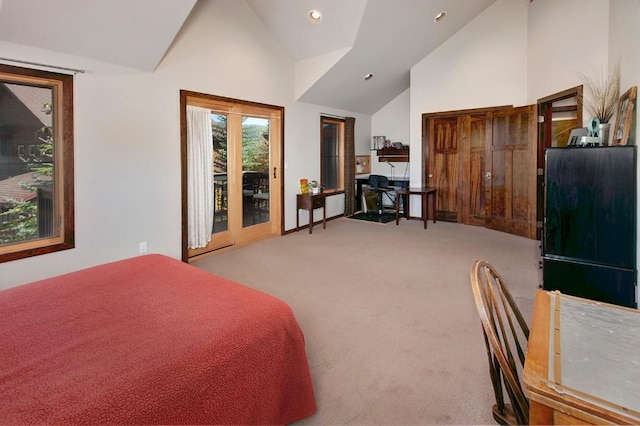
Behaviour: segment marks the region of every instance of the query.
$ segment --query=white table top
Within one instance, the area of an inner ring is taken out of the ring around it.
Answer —
[[[550,362],[549,367],[549,379],[559,386],[558,390],[569,393],[598,405],[605,405],[610,408],[640,412],[640,311],[616,307],[598,302],[552,293],[551,311],[556,313],[551,315],[549,339]]]

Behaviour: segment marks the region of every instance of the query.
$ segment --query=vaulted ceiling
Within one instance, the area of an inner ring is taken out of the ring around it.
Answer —
[[[195,4],[195,0],[0,0],[0,42],[5,42],[58,52],[145,71],[153,71],[162,59]],[[2,51],[0,43],[0,57],[4,57]]]
[[[296,64],[296,98],[301,101],[367,114],[373,114],[409,87],[411,68],[496,0],[197,0],[202,1],[246,1],[287,50]],[[148,72],[152,72],[158,65],[191,12],[197,13],[196,0],[6,0],[0,0],[0,58],[10,51],[13,59],[30,59],[14,57],[20,46],[57,52]],[[312,9],[321,10],[322,22],[314,24],[307,20],[307,12]],[[446,17],[440,22],[434,22],[435,15],[446,10]],[[365,82],[364,75],[373,73],[374,77]]]

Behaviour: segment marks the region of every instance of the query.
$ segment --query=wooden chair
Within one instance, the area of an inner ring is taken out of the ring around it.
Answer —
[[[493,417],[500,424],[506,425],[515,424],[529,424],[529,402],[524,393],[520,379],[521,372],[524,367],[526,345],[529,335],[529,329],[505,283],[496,270],[485,259],[474,262],[470,275],[471,284],[477,309],[480,317],[489,361],[489,368],[495,396],[496,403],[493,407]]]

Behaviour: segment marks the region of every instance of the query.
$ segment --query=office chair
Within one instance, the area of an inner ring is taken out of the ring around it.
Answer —
[[[393,202],[395,202],[394,198],[389,194],[395,191],[395,188],[389,186],[389,182],[386,176],[372,174],[369,176],[368,185],[371,191],[376,192],[377,197],[376,198],[377,200],[378,214],[381,214],[383,210],[383,201],[382,197],[384,193],[387,198]]]

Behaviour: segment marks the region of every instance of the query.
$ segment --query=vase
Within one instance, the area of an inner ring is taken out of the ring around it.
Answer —
[[[599,135],[601,139],[602,143],[602,145],[609,145],[609,143],[610,123],[600,123],[599,126]]]

